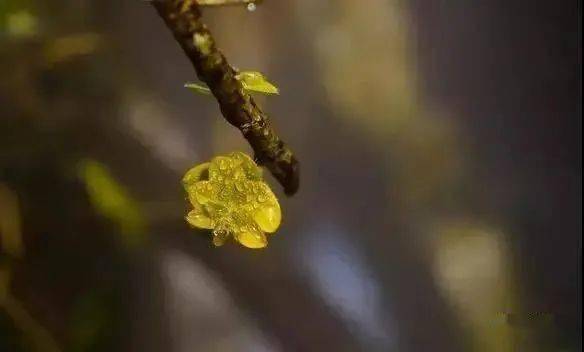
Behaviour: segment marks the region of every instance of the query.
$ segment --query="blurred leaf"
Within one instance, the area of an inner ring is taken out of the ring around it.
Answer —
[[[0,249],[3,253],[15,258],[21,257],[24,251],[22,240],[20,209],[17,194],[6,186],[0,183]]]
[[[14,37],[20,38],[31,37],[38,33],[38,22],[36,17],[27,10],[22,10],[7,14],[6,23],[6,30],[8,34]]]
[[[90,200],[96,211],[113,222],[118,225],[126,245],[131,246],[137,245],[144,240],[143,236],[145,233],[146,224],[141,210],[138,204],[128,193],[124,187],[115,180],[106,166],[92,159],[87,159],[78,163],[77,167],[79,176],[85,183]]]
[[[46,60],[48,64],[53,64],[68,61],[79,56],[88,55],[96,51],[102,44],[102,38],[99,34],[91,32],[85,33],[77,33],[68,35],[58,38],[47,45],[44,51],[45,60]]]
[[[6,301],[9,295],[9,290],[11,278],[11,271],[9,266],[1,262],[0,263],[0,307]]]
[[[71,351],[85,352],[109,350],[107,345],[112,343],[112,328],[117,322],[115,302],[113,302],[113,297],[109,294],[97,291],[89,291],[88,293],[81,296],[75,302],[71,317],[70,324],[71,333],[70,348]]]
[[[0,307],[11,320],[14,325],[25,337],[25,341],[29,347],[27,350],[42,352],[61,352],[60,348],[48,330],[37,321],[25,308],[22,303],[11,294],[10,290],[12,271],[10,266],[0,262]]]

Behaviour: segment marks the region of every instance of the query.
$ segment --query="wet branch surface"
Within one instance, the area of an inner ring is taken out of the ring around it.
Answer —
[[[241,84],[236,78],[237,71],[228,63],[224,55],[216,46],[214,39],[207,27],[201,20],[201,11],[195,0],[156,0],[151,2],[174,36],[193,65],[200,80],[207,84],[219,104],[222,114],[229,123],[238,128],[254,150],[256,161],[261,165],[266,166],[284,188],[286,195],[293,195],[299,188],[299,164],[293,153],[279,137],[271,126],[268,117],[255,102],[253,98],[244,90]]]

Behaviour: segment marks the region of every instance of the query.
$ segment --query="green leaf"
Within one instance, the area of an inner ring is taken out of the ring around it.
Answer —
[[[270,82],[267,79],[264,75],[259,72],[255,71],[242,71],[236,75],[236,79],[238,79],[242,84],[244,88],[248,91],[271,95],[272,94],[279,94],[278,88]]]
[[[242,71],[234,77],[239,81],[240,81],[245,91],[249,93],[258,93],[268,95],[275,95],[279,94],[279,90],[276,86],[269,82],[265,76],[259,72],[255,71]],[[211,91],[206,85],[192,82],[188,82],[183,86],[197,93],[205,95],[211,95]]]
[[[115,179],[113,175],[105,165],[93,159],[85,159],[78,162],[77,167],[78,175],[86,187],[89,199],[96,212],[107,218],[118,226],[124,242],[129,247],[144,243],[146,230],[146,219],[140,206],[137,200],[131,197],[127,189]]]
[[[183,86],[197,93],[205,95],[211,95],[211,93],[210,89],[206,86],[204,85],[191,82],[187,83]]]

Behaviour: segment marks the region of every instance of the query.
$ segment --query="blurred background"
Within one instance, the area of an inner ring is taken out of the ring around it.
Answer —
[[[189,228],[183,218],[188,208],[180,181],[187,168],[233,150],[252,152],[238,131],[223,120],[214,99],[183,89],[184,82],[197,80],[193,68],[151,6],[140,0],[0,0],[0,351],[179,351],[581,351],[582,154],[581,113],[581,1],[267,0],[252,13],[244,7],[205,9],[204,17],[231,64],[239,68],[261,71],[280,88],[281,96],[257,98],[283,139],[289,143],[302,163],[301,188],[289,199],[271,176],[267,178],[281,201],[284,222],[265,250],[248,250],[232,242],[214,249],[207,232]]]

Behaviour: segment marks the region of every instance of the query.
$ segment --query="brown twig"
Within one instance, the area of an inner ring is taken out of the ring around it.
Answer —
[[[196,0],[197,4],[201,6],[228,6],[249,5],[258,5],[263,1],[261,0]]]
[[[292,195],[297,191],[299,184],[299,165],[292,152],[278,136],[270,125],[269,118],[260,108],[242,86],[235,76],[237,72],[227,61],[223,54],[217,49],[214,39],[205,24],[201,22],[201,12],[196,0],[156,0],[151,2],[174,36],[193,65],[200,80],[207,84],[219,104],[222,113],[228,122],[240,130],[253,149],[258,163],[267,167],[284,188],[285,194]]]

